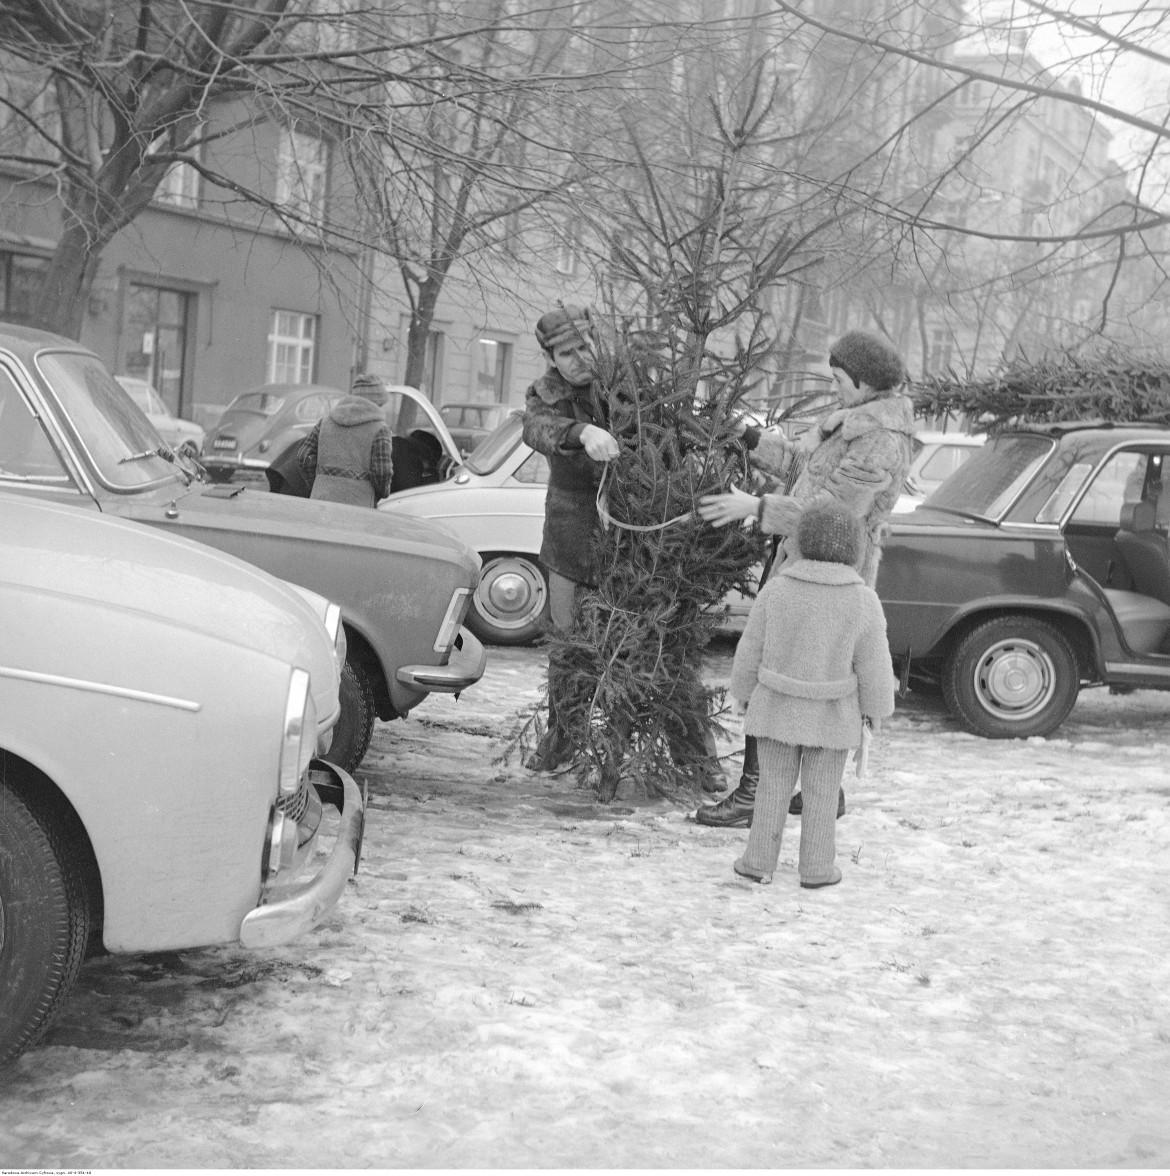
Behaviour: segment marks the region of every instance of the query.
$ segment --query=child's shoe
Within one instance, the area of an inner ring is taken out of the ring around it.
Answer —
[[[770,884],[772,881],[772,873],[764,873],[756,870],[745,865],[743,857],[735,860],[733,864],[733,869],[736,874],[740,876],[760,884]]]
[[[810,879],[808,880],[802,879],[799,885],[803,888],[812,889],[821,888],[838,884],[842,879],[842,872],[835,864],[831,869],[828,877],[820,880]]]

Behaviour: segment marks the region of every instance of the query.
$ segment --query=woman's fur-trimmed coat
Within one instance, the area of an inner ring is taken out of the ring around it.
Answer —
[[[744,734],[795,745],[847,749],[860,745],[863,714],[871,718],[875,727],[894,711],[895,678],[888,644],[884,612],[876,593],[863,583],[857,570],[842,564],[799,559],[786,564],[770,578],[757,597],[737,646],[729,687],[731,696],[747,705]]]
[[[800,558],[794,539],[803,509],[816,500],[834,499],[863,523],[863,548],[858,567],[865,584],[872,588],[876,581],[882,535],[910,468],[914,431],[913,406],[908,397],[894,393],[880,393],[867,402],[834,412],[796,442],[769,432],[762,433],[752,455],[754,463],[765,472],[784,476],[800,449],[808,451],[808,462],[788,495],[766,494],[759,523],[766,533],[788,536],[784,546],[786,560]]]

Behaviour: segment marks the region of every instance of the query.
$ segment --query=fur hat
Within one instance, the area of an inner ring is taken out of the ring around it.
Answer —
[[[803,558],[816,561],[855,565],[860,555],[860,531],[857,519],[845,508],[834,502],[813,504],[803,512],[797,531],[797,544]]]
[[[572,304],[566,304],[542,315],[535,326],[535,337],[542,349],[551,354],[554,348],[568,341],[589,341],[593,325],[593,318],[589,308]]]
[[[351,395],[360,396],[379,406],[385,406],[389,400],[389,396],[381,379],[369,373],[360,373],[354,377],[351,387]]]
[[[905,368],[897,352],[886,342],[874,335],[858,330],[848,332],[831,345],[829,360],[830,365],[841,369],[851,378],[856,386],[866,383],[877,391],[886,391],[900,385],[906,378]]]

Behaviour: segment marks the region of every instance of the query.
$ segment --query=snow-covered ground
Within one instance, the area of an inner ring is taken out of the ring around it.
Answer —
[[[535,777],[497,758],[513,717],[536,701],[543,667],[540,652],[493,650],[485,680],[459,700],[432,698],[407,721],[380,727],[364,771],[372,796],[362,870],[328,921],[293,947],[251,954],[237,947],[91,961],[57,1031],[0,1078],[0,1167],[1052,1167],[1170,1166],[1170,694],[1087,692],[1057,738],[1021,743],[980,741],[922,701],[900,709],[875,747],[870,778],[845,780],[850,810],[838,825],[841,886],[802,892],[793,869],[799,821],[792,820],[774,885],[757,887],[731,874],[747,833],[697,827],[678,806],[625,799],[601,809],[568,778]],[[726,682],[732,649],[722,645],[709,664],[712,679]]]

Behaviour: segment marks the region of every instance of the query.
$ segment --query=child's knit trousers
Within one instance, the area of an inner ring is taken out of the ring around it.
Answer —
[[[848,750],[798,746],[758,737],[760,777],[747,849],[743,858],[744,866],[767,875],[776,869],[790,799],[799,778],[803,799],[799,861],[799,872],[802,883],[828,880],[835,858],[835,837],[838,794],[848,756]]]

